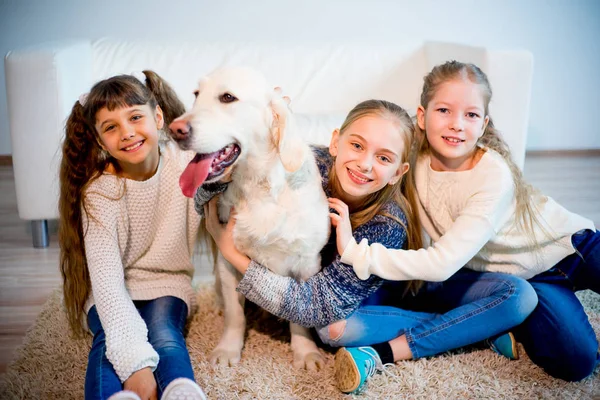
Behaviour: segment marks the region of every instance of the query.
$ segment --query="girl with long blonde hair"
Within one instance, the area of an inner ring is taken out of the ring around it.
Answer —
[[[592,221],[568,211],[550,198],[539,193],[525,182],[521,172],[512,160],[509,149],[492,123],[489,108],[492,92],[486,75],[475,65],[452,61],[435,67],[425,78],[417,115],[417,136],[421,144],[415,170],[419,214],[425,230],[434,242],[430,248],[413,251],[388,249],[378,243],[354,240],[349,229],[341,232],[338,224],[338,245],[342,262],[351,264],[360,279],[370,279],[374,276],[397,281],[419,279],[443,282],[464,266],[472,270],[501,272],[527,279],[535,290],[539,303],[531,315],[514,330],[515,336],[523,345],[531,360],[552,376],[569,381],[580,380],[591,374],[598,362],[598,342],[581,304],[575,295],[577,290],[590,289],[600,293],[600,235]],[[413,336],[407,334],[403,339],[413,351]]]
[[[240,253],[235,247],[231,234],[235,222],[233,217],[226,226],[219,225],[214,198],[207,205],[207,228],[214,238],[223,256],[239,271],[245,274],[237,289],[247,298],[275,315],[307,327],[315,327],[322,341],[334,347],[354,346],[361,356],[377,359],[363,373],[352,377],[344,363],[336,362],[336,381],[341,391],[348,392],[361,391],[368,376],[383,364],[395,361],[389,342],[410,329],[415,338],[414,345],[420,356],[434,355],[500,334],[522,321],[535,305],[535,296],[529,284],[521,279],[505,275],[468,272],[459,276],[445,287],[430,288],[419,281],[391,284],[374,275],[363,281],[356,276],[351,267],[342,263],[337,249],[341,237],[333,231],[328,243],[321,253],[323,269],[305,282],[277,275]],[[407,112],[396,104],[380,100],[369,100],[359,104],[351,110],[341,128],[333,132],[329,149],[315,146],[314,151],[330,206],[335,211],[330,214],[332,224],[340,232],[349,232],[356,241],[375,242],[393,249],[418,249],[422,247],[421,228],[418,215],[414,177],[411,172],[414,165],[414,125]],[[421,297],[435,292],[440,299],[457,297],[457,291],[461,291],[463,302],[443,313],[421,312],[405,308],[403,302],[420,304]],[[340,349],[335,360],[346,359],[348,349]]]
[[[186,321],[193,311],[195,293],[192,287],[193,265],[191,261],[199,220],[192,203],[181,194],[178,184],[179,176],[193,155],[182,152],[166,138],[161,129],[184,111],[184,107],[168,84],[154,72],[146,71],[138,76],[120,75],[98,82],[75,103],[67,122],[60,171],[59,227],[60,265],[63,279],[64,301],[71,330],[79,336],[90,330],[94,337],[89,355],[85,383],[85,399],[175,399],[178,393],[187,393],[192,399],[205,399],[204,394],[195,381],[183,333]]]

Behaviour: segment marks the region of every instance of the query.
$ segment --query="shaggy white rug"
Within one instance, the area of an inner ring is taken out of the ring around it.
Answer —
[[[204,286],[198,291],[199,310],[190,323],[188,345],[197,380],[211,399],[348,399],[354,396],[343,395],[335,388],[333,378],[333,354],[325,351],[327,362],[325,370],[313,373],[294,369],[291,364],[292,357],[286,323],[251,308],[247,313],[253,320],[250,324],[241,363],[234,367],[212,367],[206,357],[216,344],[222,331],[223,317],[218,308],[214,291],[210,287]],[[521,360],[509,361],[488,350],[464,349],[433,358],[402,362],[373,377],[366,392],[354,398],[375,399],[582,399],[600,398],[600,379],[597,373],[581,382],[569,383],[551,378],[531,362],[522,350]],[[48,300],[33,326],[29,330],[16,358],[0,378],[0,399],[82,399],[86,361],[91,339],[77,340],[70,338],[61,302],[61,293],[57,290]],[[600,335],[600,296],[586,290],[579,295],[585,305],[596,333]]]

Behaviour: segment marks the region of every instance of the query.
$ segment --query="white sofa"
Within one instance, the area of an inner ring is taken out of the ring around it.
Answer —
[[[476,63],[488,74],[494,91],[491,112],[497,127],[502,131],[518,165],[523,166],[528,120],[533,61],[530,52],[518,50],[500,51],[455,44],[404,40],[392,46],[357,44],[335,45],[165,42],[130,42],[111,39],[94,41],[74,41],[42,44],[38,46],[10,51],[5,58],[6,83],[15,181],[19,217],[32,222],[34,247],[44,247],[48,245],[47,220],[58,218],[57,202],[59,189],[58,172],[60,161],[60,146],[64,133],[64,123],[75,100],[96,81],[115,74],[152,69],[168,80],[188,107],[193,100],[192,89],[199,77],[222,65],[247,65],[262,71],[273,84],[283,87],[286,94],[292,98],[292,109],[307,126],[309,142],[327,144],[331,131],[341,123],[345,114],[357,103],[370,97],[393,101],[414,113],[417,107],[423,76],[435,65],[450,59]]]

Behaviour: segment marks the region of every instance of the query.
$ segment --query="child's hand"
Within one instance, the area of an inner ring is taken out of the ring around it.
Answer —
[[[150,367],[146,367],[133,373],[124,383],[124,390],[128,390],[134,392],[143,400],[157,400],[157,384],[152,371]]]
[[[233,238],[233,231],[236,221],[236,214],[232,208],[227,224],[221,224],[218,218],[217,208],[218,196],[214,196],[208,203],[204,205],[204,214],[206,218],[206,229],[213,238],[223,257],[237,269],[240,273],[245,273],[251,260],[239,251],[235,246]]]
[[[328,198],[329,207],[335,210],[338,214],[334,213],[330,213],[331,223],[336,229],[336,243],[339,255],[342,255],[346,247],[352,238],[352,230],[349,215],[348,206],[340,200],[335,198]]]
[[[235,225],[235,212],[231,211],[227,224],[221,224],[219,219],[217,210],[218,208],[217,204],[219,196],[214,196],[209,202],[204,205],[204,213],[206,220],[206,225],[207,231],[211,234],[223,256],[227,259],[227,255],[232,251],[237,251],[234,244],[233,235],[233,229]]]

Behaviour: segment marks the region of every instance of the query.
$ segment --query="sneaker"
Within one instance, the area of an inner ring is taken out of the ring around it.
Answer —
[[[334,368],[335,378],[338,389],[344,393],[349,393],[356,394],[364,389],[367,379],[373,375],[378,370],[382,370],[383,366],[380,358],[378,354],[372,347],[365,346],[363,347],[354,347],[342,348],[335,354],[335,363]]]
[[[108,400],[141,400],[141,398],[134,392],[126,390],[125,390],[118,392],[109,397]]]
[[[163,393],[161,399],[164,400],[206,400],[206,396],[200,387],[193,381],[187,378],[177,378],[168,384]]]
[[[497,337],[488,339],[485,341],[494,352],[511,360],[518,360],[519,356],[517,342],[514,336],[510,331]]]

